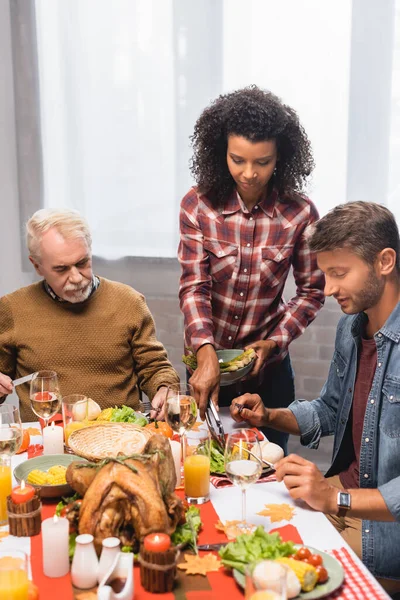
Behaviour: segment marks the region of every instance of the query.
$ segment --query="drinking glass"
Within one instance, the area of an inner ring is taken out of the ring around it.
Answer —
[[[248,429],[237,429],[229,435],[226,442],[224,459],[226,475],[231,480],[233,484],[241,488],[242,492],[242,522],[237,526],[248,532],[249,527],[246,522],[246,491],[249,486],[258,480],[262,472],[261,451],[256,432]]]
[[[189,384],[176,384],[168,386],[166,394],[166,404],[165,417],[167,422],[173,430],[179,434],[181,446],[181,456],[184,457],[184,450],[183,437],[186,431],[190,430],[196,422],[197,416],[197,405],[194,396],[193,387]]]
[[[266,560],[261,563],[248,565],[245,572],[246,579],[245,588],[245,596],[246,600],[256,600],[261,597],[270,600],[286,600],[287,596],[286,583],[287,585],[287,574],[286,567],[273,561]]]
[[[62,409],[64,432],[65,446],[68,446],[68,439],[72,432],[88,425],[88,416],[89,404],[87,396],[78,394],[72,394],[62,397]]]
[[[19,550],[7,549],[9,550],[0,550],[0,597],[9,600],[28,600],[28,588],[27,557],[25,553]]]
[[[194,504],[202,504],[209,501],[210,476],[211,439],[209,430],[201,430],[197,431],[186,431],[184,447],[185,451],[184,458],[184,485],[185,497],[188,502]]]
[[[0,407],[0,525],[7,524],[7,496],[11,494],[12,485],[11,466],[11,456],[15,454],[21,446],[22,438],[22,425],[18,408],[12,405],[4,405]]]
[[[30,388],[30,396],[31,408],[36,415],[44,420],[45,427],[47,427],[49,419],[55,414],[59,408],[61,400],[57,374],[53,371],[40,371],[35,373],[31,381]]]
[[[5,454],[11,456],[15,454],[20,448],[22,440],[22,425],[19,410],[19,408],[12,405],[4,405],[0,407],[0,456]]]

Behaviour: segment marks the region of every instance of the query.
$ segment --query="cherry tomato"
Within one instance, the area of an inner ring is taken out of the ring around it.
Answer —
[[[305,547],[301,547],[296,553],[296,559],[299,560],[304,561],[304,559],[308,559],[311,555],[311,553],[309,549]]]
[[[316,566],[317,576],[318,574],[318,583],[320,584],[325,583],[328,579],[328,574],[326,568],[321,565],[317,565],[319,566]]]
[[[308,560],[308,562],[312,565],[316,567],[323,564],[323,560],[320,554],[312,554],[311,555]]]

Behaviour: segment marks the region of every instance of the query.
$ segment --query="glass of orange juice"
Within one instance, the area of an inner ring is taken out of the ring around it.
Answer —
[[[0,597],[9,600],[28,600],[28,590],[27,557],[25,553],[19,550],[0,550]]]
[[[210,464],[211,442],[210,434],[207,428],[192,431],[188,431],[185,436],[184,451],[184,485],[185,497],[188,502],[194,504],[203,504],[209,500],[210,478]]]
[[[0,525],[4,525],[8,523],[7,510],[7,496],[11,494],[12,486],[11,463],[11,456],[3,454],[0,457]]]
[[[62,397],[62,410],[64,430],[64,435],[65,445],[68,449],[68,439],[72,432],[78,429],[88,426],[88,416],[89,404],[87,396],[78,394],[73,394]]]

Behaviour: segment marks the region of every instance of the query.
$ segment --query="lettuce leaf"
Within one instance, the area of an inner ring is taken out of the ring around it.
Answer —
[[[202,524],[200,517],[200,511],[196,506],[191,506],[186,513],[186,521],[183,525],[178,525],[175,531],[171,536],[171,541],[175,546],[179,545],[188,546],[194,550],[197,548],[197,536]]]
[[[259,526],[252,535],[241,535],[234,541],[221,548],[219,552],[224,566],[237,569],[244,574],[246,566],[250,563],[257,562],[264,559],[269,559],[273,560],[280,557],[290,556],[288,555],[295,553],[295,548],[293,542],[283,542],[279,534],[275,533],[270,534],[266,533],[263,527]]]
[[[112,414],[111,418],[111,422],[123,422],[132,423],[136,424],[140,426],[145,426],[148,422],[147,418],[141,414],[134,411],[134,409],[125,405],[121,405],[123,406],[114,408]]]

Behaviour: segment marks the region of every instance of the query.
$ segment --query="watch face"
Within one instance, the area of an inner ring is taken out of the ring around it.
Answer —
[[[351,504],[351,497],[349,493],[345,492],[339,492],[338,497],[338,506],[345,508],[350,508]]]

